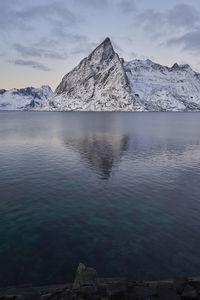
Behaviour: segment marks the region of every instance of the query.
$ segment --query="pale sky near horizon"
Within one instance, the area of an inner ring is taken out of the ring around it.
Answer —
[[[38,87],[48,83],[54,90],[60,82],[63,76],[79,63],[81,59],[88,55],[93,49],[107,37],[111,38],[116,52],[127,61],[135,58],[144,59],[148,58],[159,63],[170,66],[176,62],[181,63],[189,63],[195,70],[200,72],[200,0],[134,0],[6,0],[0,0],[0,9],[1,13],[0,24],[0,89],[21,88],[28,86]]]

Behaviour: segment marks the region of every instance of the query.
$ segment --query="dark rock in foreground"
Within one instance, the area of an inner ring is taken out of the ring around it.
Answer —
[[[179,300],[200,299],[200,278],[194,279],[182,277],[167,281],[147,282],[139,282],[124,280],[105,279],[99,280],[97,278],[97,273],[95,269],[89,268],[82,264],[80,264],[77,270],[75,280],[73,284],[69,284],[57,286],[8,289],[0,289],[0,300],[8,299],[17,300],[68,300],[111,300]]]
[[[84,264],[80,263],[77,270],[75,280],[73,286],[74,289],[79,288],[82,286],[97,286],[98,283],[97,274],[96,270],[92,268],[86,267]]]

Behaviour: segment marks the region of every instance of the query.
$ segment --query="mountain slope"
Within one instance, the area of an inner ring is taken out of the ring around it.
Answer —
[[[42,109],[47,110],[69,110],[92,111],[123,111],[138,110],[139,108],[135,102],[134,98],[131,94],[130,86],[121,61],[118,55],[114,51],[110,40],[108,37],[104,42],[97,47],[88,57],[83,59],[78,66],[66,75],[65,75],[60,84],[57,88],[52,98],[43,104]]]
[[[123,59],[119,59],[118,55],[113,49],[110,39],[106,37],[106,40],[95,49],[88,57],[83,59],[78,66],[66,75],[64,77],[52,97],[41,105],[40,110],[75,111],[172,111],[200,111],[200,74],[193,71],[189,65],[182,65],[174,64],[171,68],[157,64],[149,60],[144,61],[140,60],[134,60],[126,63]]]
[[[129,81],[132,93],[142,108],[148,111],[172,111],[195,110],[200,110],[200,74],[193,71],[189,65],[182,65],[174,64],[171,68],[157,64],[149,60],[144,61],[140,60],[134,60],[130,62],[122,62]]]
[[[50,87],[48,86],[42,86],[41,88],[37,88],[29,87],[21,89],[17,89],[5,90],[4,89],[0,90],[0,110],[29,110],[33,109],[37,107],[45,100],[51,97],[53,93]]]

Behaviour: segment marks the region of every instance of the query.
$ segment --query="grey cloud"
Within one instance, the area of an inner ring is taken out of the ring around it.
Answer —
[[[79,34],[75,33],[70,33],[61,26],[57,24],[54,28],[53,27],[52,33],[55,38],[53,39],[57,41],[57,42],[74,44],[75,43],[86,43],[88,40],[88,38],[84,35]]]
[[[6,52],[5,51],[3,52],[4,51],[0,52],[0,56],[3,57],[7,56],[6,55]]]
[[[155,58],[152,56],[148,56],[140,54],[134,52],[130,52],[129,55],[130,58],[133,59],[145,60],[149,59],[150,60],[155,61]]]
[[[0,0],[0,8],[1,12],[0,25],[0,30],[5,37],[9,46],[11,50],[14,50],[24,58],[30,58],[34,57],[52,59],[63,60],[67,58],[69,54],[67,49],[74,47],[78,48],[80,44],[87,44],[88,42],[86,37],[82,35],[69,33],[68,30],[73,30],[73,27],[81,23],[83,19],[76,12],[74,13],[69,9],[67,1],[63,0],[42,0],[38,1],[12,0],[12,6],[9,0],[7,4]],[[19,41],[19,33],[16,34],[16,30],[24,34],[24,42]],[[30,42],[30,35],[33,35],[33,42]],[[15,40],[15,44],[11,45],[11,41],[13,44]]]
[[[67,54],[71,55],[80,55],[78,54],[86,55],[97,45],[94,43],[89,41],[88,37],[84,35],[68,33],[61,28],[55,28],[57,29],[53,31],[55,38],[53,39],[48,39],[46,38],[39,41],[36,45],[34,46],[39,48],[42,47],[47,47],[51,49],[52,49],[52,47],[56,48],[57,47],[66,47],[67,44],[71,47],[67,46],[67,48],[71,51]],[[66,52],[63,49],[62,51],[56,52],[56,54],[62,53]],[[64,60],[67,56],[68,55],[64,53],[63,58]]]
[[[67,58],[67,54],[63,52],[61,53],[58,52],[54,50],[50,50],[42,48],[35,46],[24,46],[18,43],[14,44],[14,49],[19,53],[24,56],[31,57],[41,57],[53,59],[65,59]],[[56,43],[55,44],[56,46]]]
[[[111,0],[74,0],[76,3],[85,7],[90,7],[95,9],[104,8],[109,5],[110,1]]]
[[[42,25],[37,22],[42,22],[43,24],[48,22],[49,26],[53,26],[58,23],[64,26],[72,25],[77,23],[81,20],[66,7],[66,1],[50,1],[46,2],[45,0],[41,1],[43,3],[33,5],[34,2],[22,2],[19,0],[13,0],[11,6],[11,1],[5,1],[6,3],[2,3],[3,1],[0,1],[0,9],[1,13],[0,24],[0,29],[5,31],[9,31],[9,29],[21,30],[25,31],[26,30],[30,30]]]
[[[88,43],[81,44],[75,47],[74,46],[70,53],[72,55],[89,55],[89,54],[97,45],[98,44],[94,43],[86,42]]]
[[[137,15],[136,14],[135,20],[135,24],[141,26],[142,29],[151,36],[156,37],[160,36],[160,32],[161,28],[163,31],[163,18],[161,13],[153,10],[152,9],[148,9]]]
[[[135,2],[134,0],[120,0],[120,6],[122,9],[124,13],[132,13],[134,10],[134,12],[136,11],[136,7]]]
[[[135,0],[113,0],[115,1],[109,0],[74,0],[76,3],[85,7],[88,7],[92,9],[104,9],[109,7],[110,6],[120,8],[123,13],[130,13],[136,10]]]
[[[76,22],[77,20],[76,16],[68,9],[67,10],[66,6],[61,3],[57,2],[51,2],[53,3],[48,3],[43,5],[39,5],[30,7],[27,9],[22,10],[18,12],[18,15],[21,19],[29,21],[30,19],[35,20],[39,19],[53,21],[57,21],[55,20],[61,21],[66,25],[70,25]]]
[[[182,47],[182,50],[190,52],[193,52],[193,54],[199,55],[200,47],[200,27],[199,29],[192,31],[182,35],[182,36],[176,38],[172,38],[167,41],[167,46],[177,46],[177,45]]]
[[[14,60],[9,62],[13,63],[17,65],[24,66],[29,66],[33,68],[34,69],[40,70],[43,71],[51,71],[51,69],[44,65],[34,61],[32,61],[17,59],[19,60]]]
[[[31,29],[30,25],[26,24],[25,23],[23,19],[21,19],[18,13],[19,11],[19,9],[17,5],[17,1],[13,1],[11,4],[11,1],[0,1],[0,9],[1,13],[0,24],[0,30],[8,32],[11,29],[19,29],[24,31],[29,30]]]
[[[178,4],[169,10],[167,10],[162,12],[150,9],[144,11],[136,16],[136,24],[141,25],[144,30],[152,36],[156,36],[158,37],[163,36],[163,33],[170,34],[178,30],[191,30],[191,28],[196,28],[200,22],[200,18],[199,13],[195,8],[190,5],[186,4]]]
[[[31,45],[23,45],[20,43],[15,43],[13,46],[16,51],[23,57],[35,57],[53,59],[61,59],[65,60],[71,55],[88,55],[89,52],[93,50],[97,43],[90,42],[88,38],[84,35],[66,32],[63,28],[59,27],[55,27],[52,33],[53,38],[51,39],[46,37],[39,40],[38,42]],[[68,49],[68,53],[66,52],[66,48]]]
[[[195,27],[199,22],[200,20],[199,13],[195,8],[190,5],[184,4],[179,4],[177,5],[167,13],[167,21],[170,26],[186,28],[187,29],[191,29],[191,27]]]
[[[86,55],[91,51],[92,51],[95,46],[97,46],[97,44],[93,42],[90,42],[90,41],[87,36],[79,34],[74,33],[70,33],[65,30],[61,27],[55,27],[53,31],[53,36],[55,37],[53,40],[49,39],[45,39],[40,41],[37,45],[38,47],[43,46],[47,46],[51,48],[60,45],[64,47],[67,47],[65,46],[69,44],[68,49],[70,48],[70,50],[69,54],[74,55],[80,55],[78,54]]]

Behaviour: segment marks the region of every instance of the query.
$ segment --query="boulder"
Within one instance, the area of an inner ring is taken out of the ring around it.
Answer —
[[[182,299],[193,299],[197,298],[198,294],[197,296],[197,292],[196,289],[192,286],[188,284],[187,284],[184,289],[182,295]]]
[[[97,286],[98,282],[98,279],[96,270],[92,268],[88,267],[87,268],[84,264],[80,263],[77,269],[76,275],[75,278],[73,285],[73,289],[76,289],[82,287],[80,286],[88,285]]]

